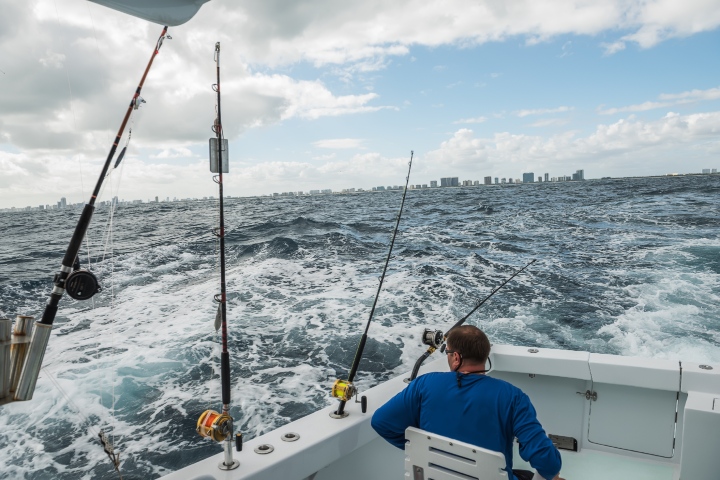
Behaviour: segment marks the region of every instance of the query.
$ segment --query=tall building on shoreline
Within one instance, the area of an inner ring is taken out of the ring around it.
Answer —
[[[458,187],[459,185],[459,178],[457,177],[443,177],[445,178],[441,178],[441,187]]]

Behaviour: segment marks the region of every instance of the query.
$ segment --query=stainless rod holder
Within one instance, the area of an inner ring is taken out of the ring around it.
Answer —
[[[15,401],[24,401],[32,399],[46,349],[52,329],[52,325],[44,324],[36,322],[29,348],[17,387],[14,398]]]
[[[239,461],[233,459],[233,440],[232,435],[228,435],[223,442],[224,452],[224,458],[223,462],[219,463],[218,467],[222,470],[232,470],[239,467]]]
[[[0,401],[8,397],[10,392],[10,359],[11,343],[12,321],[7,318],[0,318]]]
[[[10,374],[9,372],[10,384],[9,393],[15,392],[19,382],[26,356],[33,328],[33,323],[34,317],[29,316],[17,315],[12,335],[11,344]]]

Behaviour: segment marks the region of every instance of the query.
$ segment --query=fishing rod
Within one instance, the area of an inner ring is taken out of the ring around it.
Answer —
[[[213,178],[219,188],[219,229],[214,233],[219,237],[220,249],[220,281],[221,293],[213,297],[218,304],[218,313],[216,317],[216,329],[218,328],[217,321],[219,316],[222,341],[221,364],[221,379],[222,413],[212,410],[206,410],[198,419],[196,430],[202,437],[223,443],[224,451],[224,460],[217,466],[222,470],[231,470],[239,467],[239,462],[233,459],[232,439],[233,435],[233,419],[229,413],[231,397],[230,390],[230,366],[227,337],[227,306],[226,283],[225,239],[223,185],[223,173],[229,173],[228,141],[224,137],[221,116],[220,59],[220,41],[215,44],[215,55],[217,83],[212,88],[217,94],[217,116],[212,128],[217,137],[210,139],[210,171],[219,174]],[[242,451],[242,436],[239,432],[235,438],[237,451]]]
[[[340,400],[338,409],[329,415],[333,418],[344,418],[349,414],[344,411],[346,403],[356,395],[357,390],[353,383],[363,352],[367,339],[367,335],[375,310],[379,296],[385,277],[398,230],[407,193],[414,152],[411,150],[411,156],[409,161],[405,187],[403,194],[400,209],[396,221],[389,249],[379,284],[365,329],[358,345],[352,365],[349,373],[348,380],[337,379],[334,384],[331,391],[331,395]],[[362,411],[365,412],[366,406],[366,400],[364,396],[362,399]]]
[[[155,58],[158,54],[165,38],[171,39],[166,35],[168,27],[164,26],[156,45],[131,100],[88,203],[84,207],[62,261],[60,270],[54,277],[53,282],[54,286],[46,305],[41,320],[30,326],[32,335],[19,380],[12,401],[24,401],[32,399],[40,370],[60,301],[64,293],[77,300],[87,300],[101,290],[98,280],[89,270],[80,268],[78,254],[93,215],[96,201],[127,123],[132,113],[143,101],[139,95]]]
[[[426,359],[439,348],[444,352],[444,343],[450,331],[451,330],[464,324],[467,319],[485,303],[501,289],[514,278],[526,269],[531,265],[537,261],[533,259],[498,286],[488,295],[478,303],[475,306],[470,312],[455,323],[448,331],[444,333],[440,330],[435,330],[425,329],[422,336],[422,343],[429,346],[425,353],[417,360],[413,368],[411,375],[407,381],[412,381],[416,378],[421,366]]]

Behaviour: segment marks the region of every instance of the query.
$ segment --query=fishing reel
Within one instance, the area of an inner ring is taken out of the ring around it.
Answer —
[[[442,344],[444,340],[444,332],[440,330],[433,330],[426,328],[422,335],[422,343],[434,349],[439,348]]]
[[[351,400],[357,393],[357,388],[350,382],[345,380],[337,379],[334,383],[331,392],[332,397],[337,398],[338,400],[347,402]]]
[[[342,402],[350,402],[355,396],[355,403],[361,403],[361,411],[363,414],[367,412],[367,397],[363,395],[358,402],[358,391],[354,384],[346,380],[337,379],[334,383],[331,392],[331,396]],[[345,418],[349,413],[342,411],[338,410],[330,413],[330,417],[336,419]]]
[[[91,298],[103,289],[100,286],[97,278],[90,270],[79,269],[70,273],[65,281],[65,289],[69,296],[76,300],[86,300]]]
[[[209,438],[219,443],[224,441],[228,436],[232,434],[232,417],[225,413],[219,413],[213,410],[206,410],[198,419],[196,430],[198,434],[204,438]]]

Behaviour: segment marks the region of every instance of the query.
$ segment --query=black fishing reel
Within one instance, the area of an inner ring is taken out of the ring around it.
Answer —
[[[444,333],[440,330],[432,330],[426,328],[422,335],[422,342],[423,344],[436,349],[440,347],[444,340]]]
[[[92,298],[94,295],[102,290],[96,277],[90,270],[78,269],[69,274],[65,282],[65,287],[66,291],[70,297],[76,300],[86,300]]]

